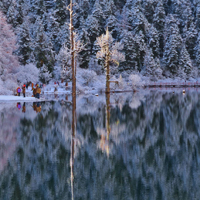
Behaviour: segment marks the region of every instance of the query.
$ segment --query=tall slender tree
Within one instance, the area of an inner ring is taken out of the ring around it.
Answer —
[[[97,43],[100,47],[100,49],[97,53],[96,57],[102,59],[103,64],[106,71],[106,92],[110,92],[109,88],[110,74],[110,63],[112,62],[117,64],[118,65],[119,65],[119,61],[124,61],[125,58],[124,55],[119,51],[123,49],[123,47],[119,42],[115,42],[114,44],[114,41],[112,37],[107,28],[105,36],[104,34],[98,38],[97,39]]]

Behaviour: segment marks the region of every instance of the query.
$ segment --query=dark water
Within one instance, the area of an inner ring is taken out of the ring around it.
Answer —
[[[46,200],[56,199],[60,200],[67,199],[99,200],[116,199],[122,200],[137,199],[145,200],[176,199],[185,200],[200,199],[200,93],[195,91],[186,91],[185,95],[180,91],[173,93],[172,91],[164,92],[153,91],[145,93],[113,94],[105,96],[77,97],[76,117],[77,121],[74,134],[72,131],[72,118],[73,112],[70,97],[68,101],[44,102],[40,104],[26,103],[24,111],[22,102],[20,110],[15,103],[0,103],[0,199],[7,200],[29,199]]]

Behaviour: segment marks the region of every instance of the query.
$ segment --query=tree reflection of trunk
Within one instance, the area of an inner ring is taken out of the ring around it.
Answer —
[[[75,148],[75,144],[76,128],[76,93],[73,92],[72,97],[72,127],[71,144],[71,156],[70,160],[71,176],[71,190],[72,200],[74,199],[74,164]]]
[[[72,76],[72,129],[71,146],[71,156],[70,160],[71,174],[71,190],[72,200],[74,199],[74,173],[73,175],[74,169],[74,159],[75,147],[75,143],[76,127],[76,84],[75,67],[75,63],[74,58],[75,60],[74,53],[74,34],[73,29],[74,31],[73,22],[73,2],[74,1],[70,0],[70,36],[71,54],[71,58]]]
[[[110,58],[109,43],[109,34],[107,30],[107,37],[106,52],[106,58],[105,62],[106,70],[106,93],[110,93],[110,81],[109,83],[110,79],[110,68],[109,63],[110,65],[109,61],[110,63]]]
[[[109,154],[109,145],[108,140],[109,142],[110,128],[110,82],[108,82],[106,96],[106,123],[107,137],[107,141],[106,150],[108,156]]]
[[[71,156],[70,160],[71,176],[71,190],[72,200],[74,199],[74,184],[73,186],[74,182],[74,161],[75,147],[75,143],[76,127],[76,95],[73,94],[72,99],[72,128],[71,145]]]
[[[109,139],[110,131],[110,92],[107,92],[106,95],[106,122],[107,136],[107,141]],[[109,90],[111,89],[109,88],[108,88]]]
[[[109,154],[109,137],[111,129],[110,128],[110,85],[108,81],[106,96],[106,137],[103,135],[101,135],[101,140],[100,145],[101,149],[107,153],[108,156]]]

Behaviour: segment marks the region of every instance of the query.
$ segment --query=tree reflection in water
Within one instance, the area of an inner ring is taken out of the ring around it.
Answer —
[[[31,103],[26,103],[26,112],[24,113],[16,108],[16,104],[0,104],[0,112],[1,133],[0,146],[1,154],[0,199],[72,199],[126,199],[196,199],[200,196],[198,188],[200,184],[199,170],[200,142],[200,127],[199,123],[200,115],[200,93],[189,91],[183,96],[182,92],[160,92],[154,91],[149,93],[123,94],[114,94],[103,96],[78,97],[75,111],[69,101],[41,103],[41,110],[40,115],[34,111]],[[103,143],[102,134],[108,146],[109,156]],[[76,126],[72,130],[73,118]]]

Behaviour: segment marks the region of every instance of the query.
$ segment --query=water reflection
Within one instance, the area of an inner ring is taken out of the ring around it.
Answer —
[[[37,113],[41,112],[41,103],[39,102],[33,102],[33,106],[32,106],[34,111]]]
[[[200,183],[199,179],[200,133],[199,121],[200,117],[200,93],[187,90],[184,96],[182,92],[160,92],[154,91],[146,93],[112,94],[104,96],[77,97],[75,105],[73,101],[41,102],[41,110],[39,115],[32,107],[33,103],[24,103],[20,111],[16,107],[16,103],[0,103],[0,122],[1,126],[0,137],[0,199],[121,199],[198,199],[199,195],[198,187]],[[24,106],[27,108],[22,112]]]

